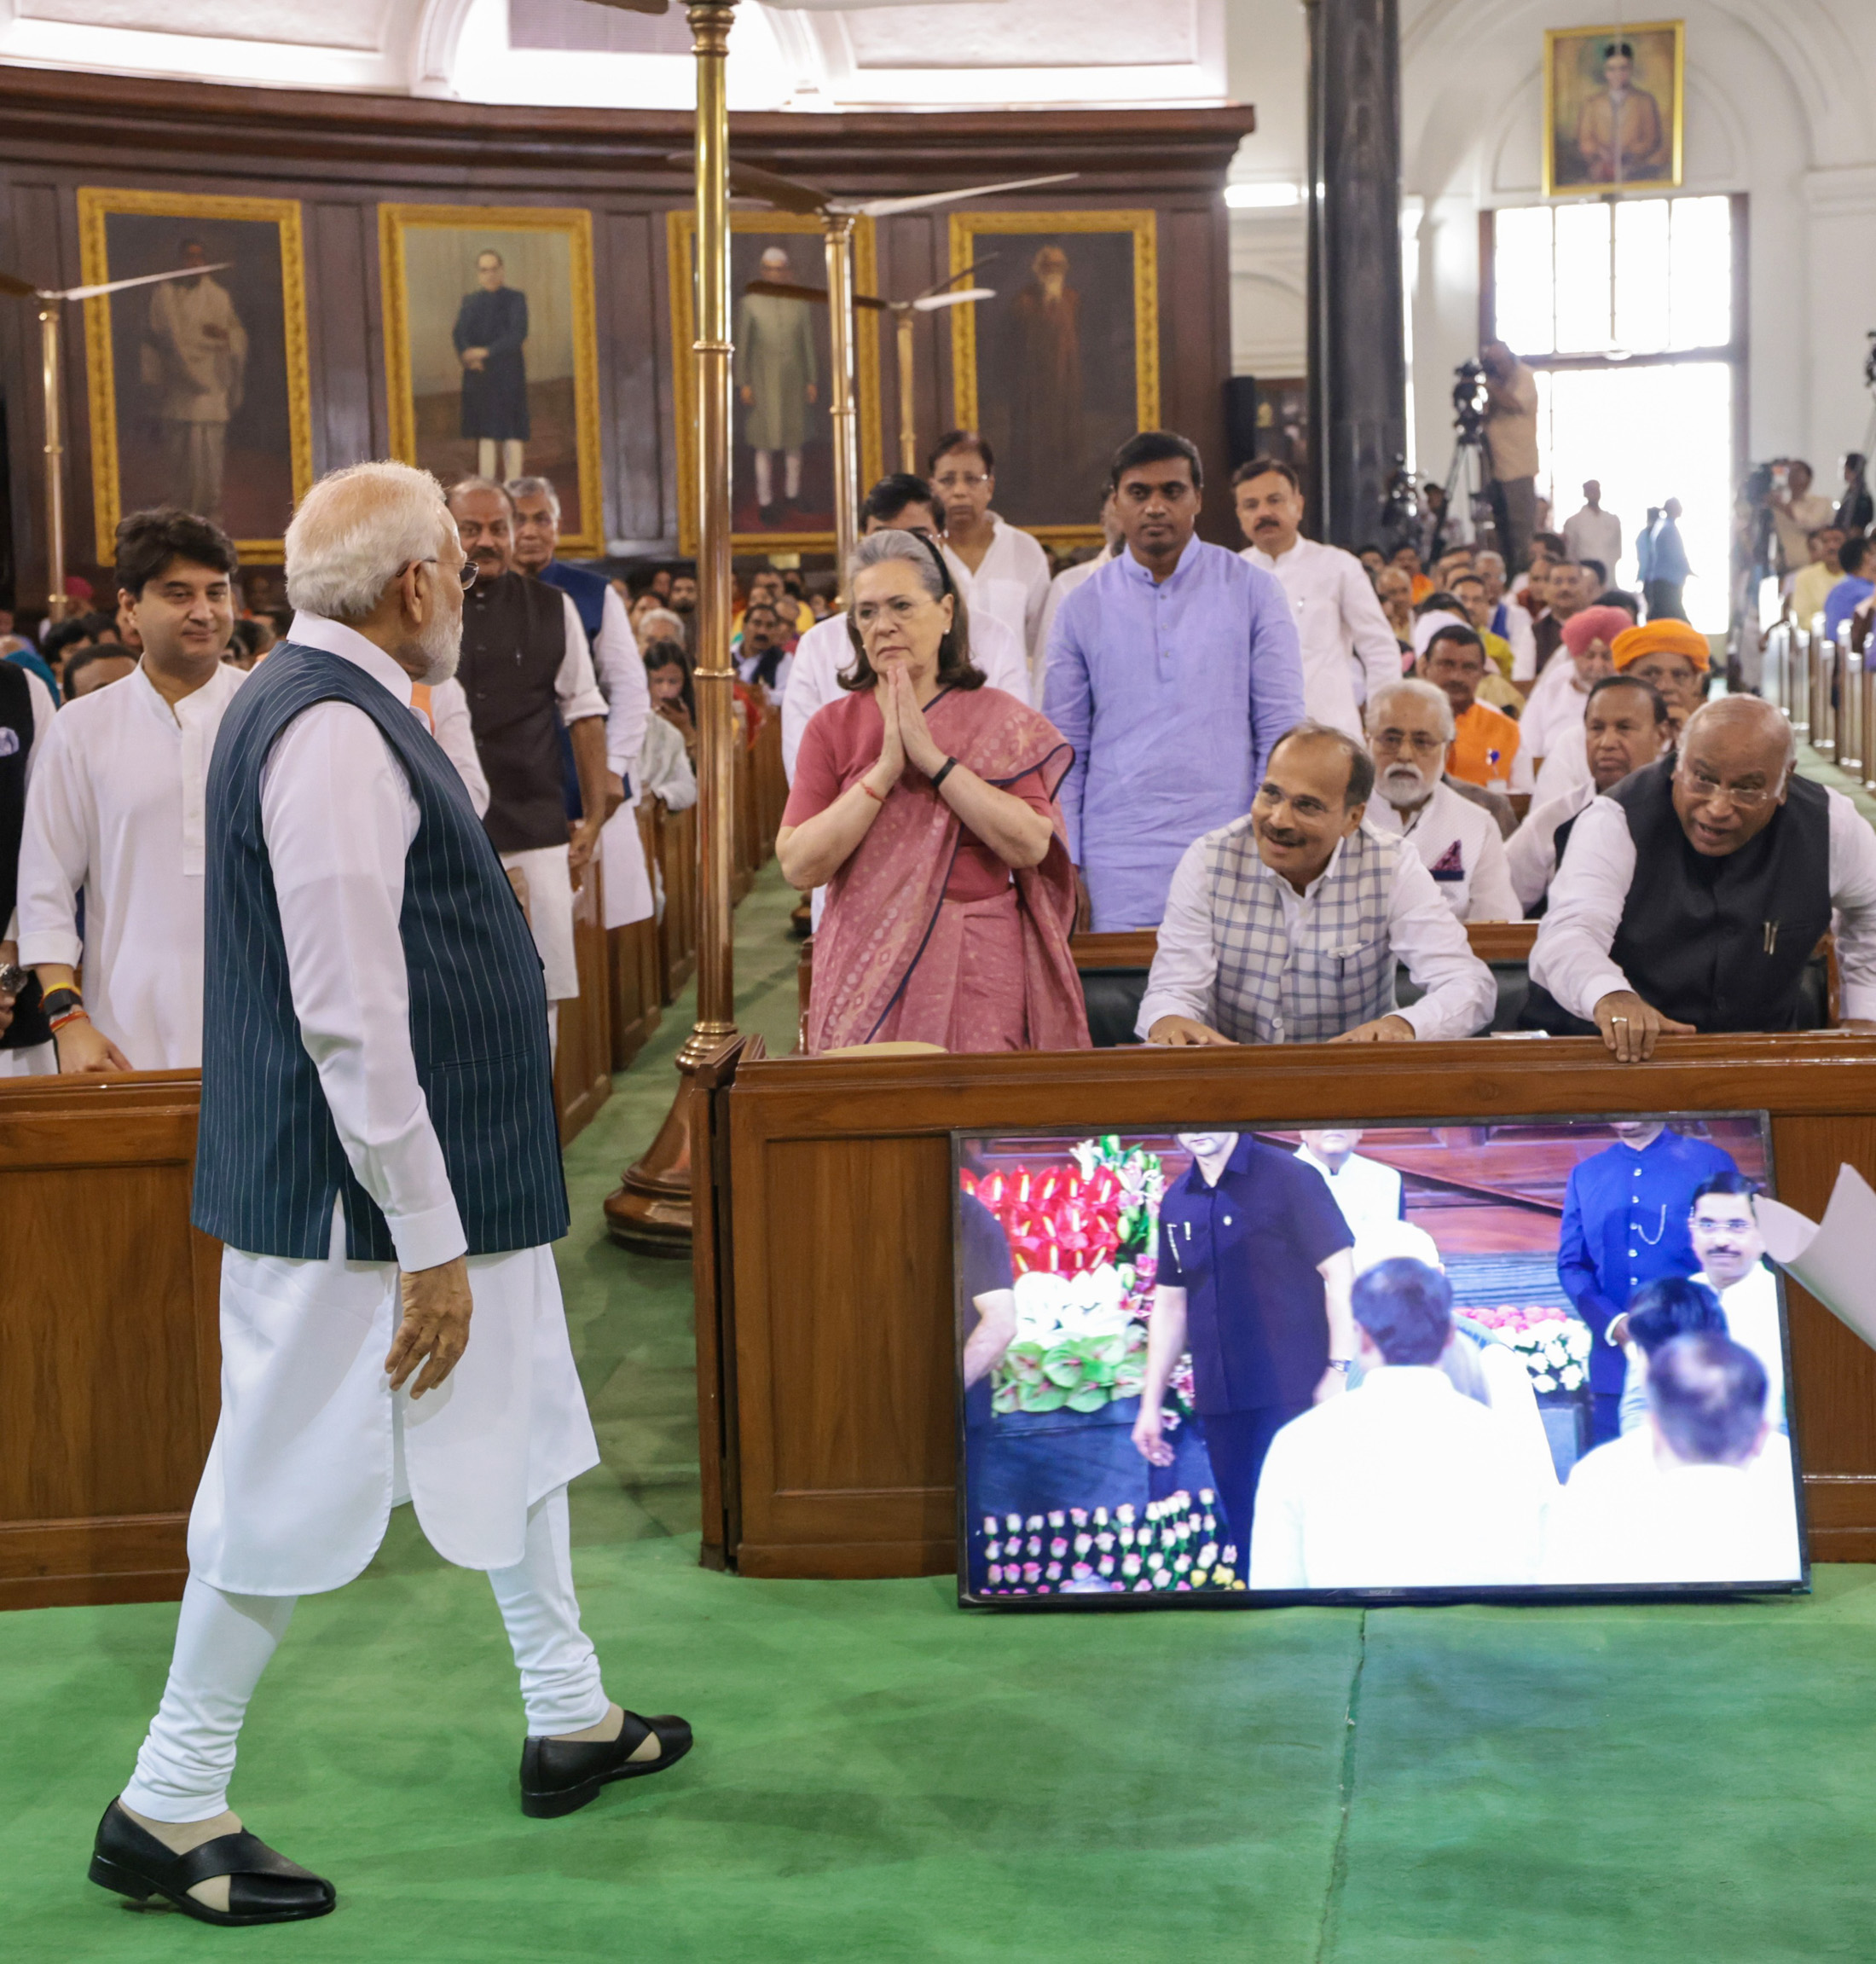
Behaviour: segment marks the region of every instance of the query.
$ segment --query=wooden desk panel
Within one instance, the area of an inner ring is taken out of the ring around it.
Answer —
[[[714,1135],[693,1156],[720,1230],[711,1262],[699,1269],[699,1330],[727,1363],[705,1428],[705,1459],[727,1471],[721,1503],[705,1516],[706,1542],[748,1574],[836,1576],[947,1573],[953,1565],[954,1412],[948,1136],[952,1127],[1124,1129],[1229,1123],[1504,1118],[1525,1115],[1770,1109],[1779,1193],[1816,1218],[1844,1159],[1876,1182],[1876,1040],[1815,1034],[1671,1042],[1652,1064],[1622,1068],[1589,1039],[1431,1045],[830,1059],[747,1057],[698,1115]],[[1792,1289],[1793,1394],[1818,1559],[1876,1559],[1876,1354]]]
[[[186,1575],[185,1520],[218,1411],[218,1244],[188,1225],[199,1092],[196,1073],[140,1073],[111,1078],[9,1080],[0,1086],[0,1608],[177,1598]]]

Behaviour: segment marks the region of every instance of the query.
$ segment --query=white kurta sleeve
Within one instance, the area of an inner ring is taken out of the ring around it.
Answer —
[[[1136,1025],[1136,1034],[1144,1040],[1156,1021],[1166,1016],[1184,1017],[1213,1027],[1217,953],[1204,872],[1206,840],[1201,837],[1184,851],[1172,876],[1155,955]]]
[[[491,794],[474,742],[472,720],[462,685],[453,679],[431,687],[431,713],[433,734],[462,779],[478,818],[486,817]]]
[[[1366,679],[1366,700],[1372,702],[1380,691],[1400,681],[1403,674],[1398,644],[1360,560],[1340,554],[1338,602],[1342,625]]]
[[[1510,881],[1523,910],[1535,906],[1546,891],[1556,870],[1555,834],[1563,819],[1565,800],[1533,808],[1505,846]]]
[[[599,685],[607,704],[606,746],[608,769],[628,779],[643,743],[650,713],[649,685],[624,605],[618,594],[609,587],[604,599],[601,627],[592,647]]]
[[[796,758],[807,725],[817,710],[838,696],[837,674],[852,655],[844,615],[837,615],[809,629],[798,641],[781,703],[782,752],[785,775],[791,785]]]
[[[319,703],[296,718],[278,739],[262,773],[262,819],[284,937],[294,1011],[352,1173],[385,1214],[402,1270],[431,1268],[466,1251],[466,1239],[415,1065],[409,1029],[408,978],[399,927],[408,849],[418,827],[418,811],[400,766],[371,720],[349,703]]]
[[[1636,866],[1636,849],[1624,809],[1609,799],[1598,796],[1578,818],[1560,864],[1551,883],[1549,906],[1540,925],[1529,965],[1531,979],[1548,990],[1570,1014],[1589,1020],[1602,996],[1633,987],[1610,954]]]
[[[1829,878],[1841,984],[1841,1013],[1846,1019],[1876,1020],[1876,834],[1844,794],[1829,791]]]
[[[1506,845],[1489,816],[1480,828],[1477,862],[1471,872],[1467,920],[1482,922],[1515,922],[1523,919],[1523,905],[1514,888]]]
[[[1404,847],[1398,856],[1388,905],[1388,930],[1393,953],[1424,993],[1418,1002],[1393,1011],[1411,1025],[1419,1040],[1435,1040],[1470,1037],[1490,1023],[1497,1005],[1497,988],[1490,968],[1472,953],[1463,924],[1456,919],[1418,855]]]
[[[556,698],[563,721],[568,725],[593,717],[605,717],[608,704],[598,687],[591,653],[582,623],[570,597],[562,595],[565,634],[564,658],[556,676]]]
[[[49,732],[35,737],[18,868],[19,959],[22,965],[79,965],[83,945],[78,929],[78,897],[89,875],[91,796],[82,758],[64,738],[68,727],[55,720]]]

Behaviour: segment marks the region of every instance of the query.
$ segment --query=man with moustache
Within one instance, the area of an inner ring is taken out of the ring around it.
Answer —
[[[1776,1275],[1765,1259],[1766,1250],[1752,1207],[1755,1184],[1737,1171],[1716,1173],[1694,1191],[1689,1213],[1688,1234],[1692,1252],[1699,1266],[1695,1278],[1713,1291],[1726,1318],[1728,1336],[1757,1356],[1766,1374],[1768,1387],[1765,1416],[1775,1429],[1788,1429],[1785,1405],[1783,1341]]]
[[[1677,757],[1664,757],[1600,795],[1577,819],[1531,959],[1527,1024],[1560,1034],[1597,1034],[1623,1063],[1651,1057],[1662,1034],[1788,1029],[1798,1023],[1803,973],[1820,936],[1835,924],[1844,1027],[1876,1028],[1876,834],[1844,795],[1795,775],[1796,741],[1779,709],[1753,697],[1729,697],[1709,703],[1688,721]]]
[[[1346,551],[1300,536],[1303,502],[1297,472],[1282,460],[1263,456],[1241,466],[1232,478],[1236,517],[1248,543],[1239,556],[1278,578],[1294,614],[1300,644],[1306,716],[1359,736],[1362,704],[1401,676],[1401,661],[1393,629],[1358,559]]]
[[[1172,1045],[1433,1040],[1471,1036],[1491,1019],[1497,987],[1419,857],[1364,820],[1375,776],[1369,753],[1340,731],[1306,722],[1278,741],[1249,814],[1196,840],[1178,861],[1136,1028],[1149,1042]],[[1394,975],[1402,963],[1424,994],[1417,1003],[1397,1009]]]
[[[101,1886],[218,1925],[303,1921],[334,1908],[333,1886],[269,1848],[229,1810],[228,1788],[246,1706],[301,1595],[341,1588],[371,1561],[395,1504],[411,1501],[426,1536],[449,1561],[488,1572],[520,1674],[528,1726],[520,1780],[523,1813],[558,1816],[587,1805],[604,1784],[669,1766],[691,1743],[681,1719],[636,1718],[608,1700],[572,1587],[565,1485],[599,1458],[571,1353],[550,1244],[567,1230],[539,962],[507,880],[455,768],[408,707],[412,687],[449,678],[460,635],[463,579],[474,576],[434,480],[400,463],[342,470],[309,493],[285,538],[292,628],[224,716],[207,787],[206,1017],[193,1221],[222,1242],[220,1420],[190,1518],[188,1574],[167,1687],[130,1780],[100,1822],[90,1874]]]
[[[573,878],[582,871],[598,843],[607,807],[607,702],[597,685],[586,633],[571,598],[515,569],[513,502],[501,484],[469,478],[451,489],[448,503],[476,582],[464,606],[460,675],[490,799],[483,823],[507,868],[515,874],[545,970],[550,1035],[557,1029],[557,1005],[580,994],[573,931]],[[578,820],[568,820],[561,725],[570,735],[582,812]]]
[[[1630,673],[1607,676],[1592,687],[1584,710],[1584,740],[1588,772],[1559,796],[1533,807],[1506,846],[1509,876],[1519,902],[1528,918],[1538,916],[1575,818],[1598,796],[1607,791],[1634,772],[1657,761],[1672,744],[1672,727],[1665,700],[1653,686]]]
[[[1506,846],[1491,813],[1462,797],[1444,781],[1444,761],[1455,731],[1451,706],[1444,691],[1421,679],[1393,680],[1371,697],[1368,707],[1368,742],[1380,796],[1368,805],[1368,820],[1380,833],[1409,841],[1457,920],[1509,921],[1522,918],[1506,863]]]

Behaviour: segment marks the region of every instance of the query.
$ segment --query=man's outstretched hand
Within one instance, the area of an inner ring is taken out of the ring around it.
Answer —
[[[393,1391],[402,1388],[420,1362],[423,1367],[411,1391],[414,1400],[444,1382],[466,1350],[472,1306],[466,1257],[460,1256],[425,1271],[401,1273],[399,1282],[403,1317],[384,1364]]]

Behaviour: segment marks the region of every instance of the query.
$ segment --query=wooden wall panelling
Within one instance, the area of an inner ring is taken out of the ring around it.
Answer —
[[[742,1534],[733,1559],[748,1573],[834,1575],[938,1573],[951,1567],[953,1393],[947,1135],[953,1127],[1099,1130],[1219,1122],[1506,1117],[1523,1114],[1772,1109],[1779,1190],[1795,1205],[1820,1212],[1842,1158],[1876,1180],[1876,1041],[1834,1036],[1687,1040],[1647,1066],[1619,1067],[1592,1040],[1425,1046],[1354,1053],[1325,1046],[1198,1053],[1141,1050],[1074,1055],[745,1061],[727,1097],[727,1200],[737,1220],[732,1282],[715,1305],[700,1299],[699,1325],[719,1321],[738,1361]],[[1865,1559],[1876,1551],[1876,1360],[1842,1325],[1792,1291],[1793,1396],[1818,1558]]]
[[[675,532],[675,509],[667,515],[664,461],[675,440],[668,358],[660,357],[669,337],[669,315],[658,274],[663,256],[648,213],[613,209],[596,229],[596,248],[608,262],[611,317],[601,364],[601,399],[605,428],[614,436],[606,468],[608,538],[658,539]]]
[[[357,202],[322,200],[309,204],[302,216],[308,264],[309,363],[316,381],[311,391],[315,476],[385,454],[381,313],[373,297],[379,274],[374,226],[367,234],[365,212]]]
[[[219,1247],[188,1224],[200,1082],[194,1073],[142,1073],[107,1080],[16,1080],[0,1086],[0,1608],[178,1598],[186,1575],[185,1520],[217,1419],[219,1359],[217,1327]]]

